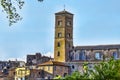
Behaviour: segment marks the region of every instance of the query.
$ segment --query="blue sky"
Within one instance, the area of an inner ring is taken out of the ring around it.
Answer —
[[[120,17],[120,0],[45,0],[41,3],[36,0],[26,0],[24,6],[22,10],[20,10],[20,13],[23,18],[23,20],[17,23],[10,27],[8,26],[8,22],[6,18],[4,13],[0,12],[0,60],[6,60],[12,58],[25,58],[27,54],[31,54],[33,53],[40,52],[45,55],[50,55],[54,50],[54,30],[55,24],[54,26],[55,18],[54,13],[61,11],[64,9],[64,5],[66,5],[66,10],[74,14],[74,45],[78,46],[83,45],[91,45],[120,44]]]

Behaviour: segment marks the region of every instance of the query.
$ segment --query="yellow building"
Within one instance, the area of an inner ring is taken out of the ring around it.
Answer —
[[[62,62],[54,61],[50,61],[46,62],[42,64],[38,65],[38,69],[43,70],[42,74],[45,74],[41,76],[45,76],[42,78],[49,79],[47,78],[53,79],[55,76],[60,75],[62,77],[63,77],[68,74],[69,70],[69,66]]]
[[[24,80],[26,78],[24,77],[30,75],[30,70],[26,67],[19,67],[15,69],[15,80],[19,80],[20,79]]]

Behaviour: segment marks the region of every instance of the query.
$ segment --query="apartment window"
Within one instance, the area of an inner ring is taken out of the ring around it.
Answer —
[[[60,42],[58,42],[57,46],[60,47]]]
[[[62,25],[62,21],[60,21],[62,20],[58,21],[58,26],[61,26]]]
[[[57,56],[60,56],[60,52],[58,50]]]
[[[62,37],[62,33],[58,33],[58,37]]]

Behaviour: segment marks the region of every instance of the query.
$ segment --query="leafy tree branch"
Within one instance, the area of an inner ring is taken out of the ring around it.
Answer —
[[[7,14],[6,18],[8,18],[9,24],[10,27],[13,23],[16,23],[22,19],[22,18],[18,12],[19,9],[22,9],[25,2],[24,0],[0,0],[0,5],[2,8],[2,12],[6,12],[4,13]],[[39,0],[37,1],[41,2],[44,0]]]

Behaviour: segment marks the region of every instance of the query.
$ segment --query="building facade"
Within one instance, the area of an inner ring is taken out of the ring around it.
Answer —
[[[27,55],[27,61],[26,65],[29,66],[31,66],[43,63],[48,61],[52,59],[53,59],[53,58],[46,56],[42,56],[41,53],[37,53],[32,55]]]
[[[46,62],[42,64],[38,65],[38,69],[40,69],[44,71],[43,74],[44,72],[43,78],[48,79],[52,79],[57,76],[60,75],[62,77],[66,77],[64,76],[68,75],[69,71],[69,66],[66,64],[62,62],[54,61],[49,61],[47,62]]]

